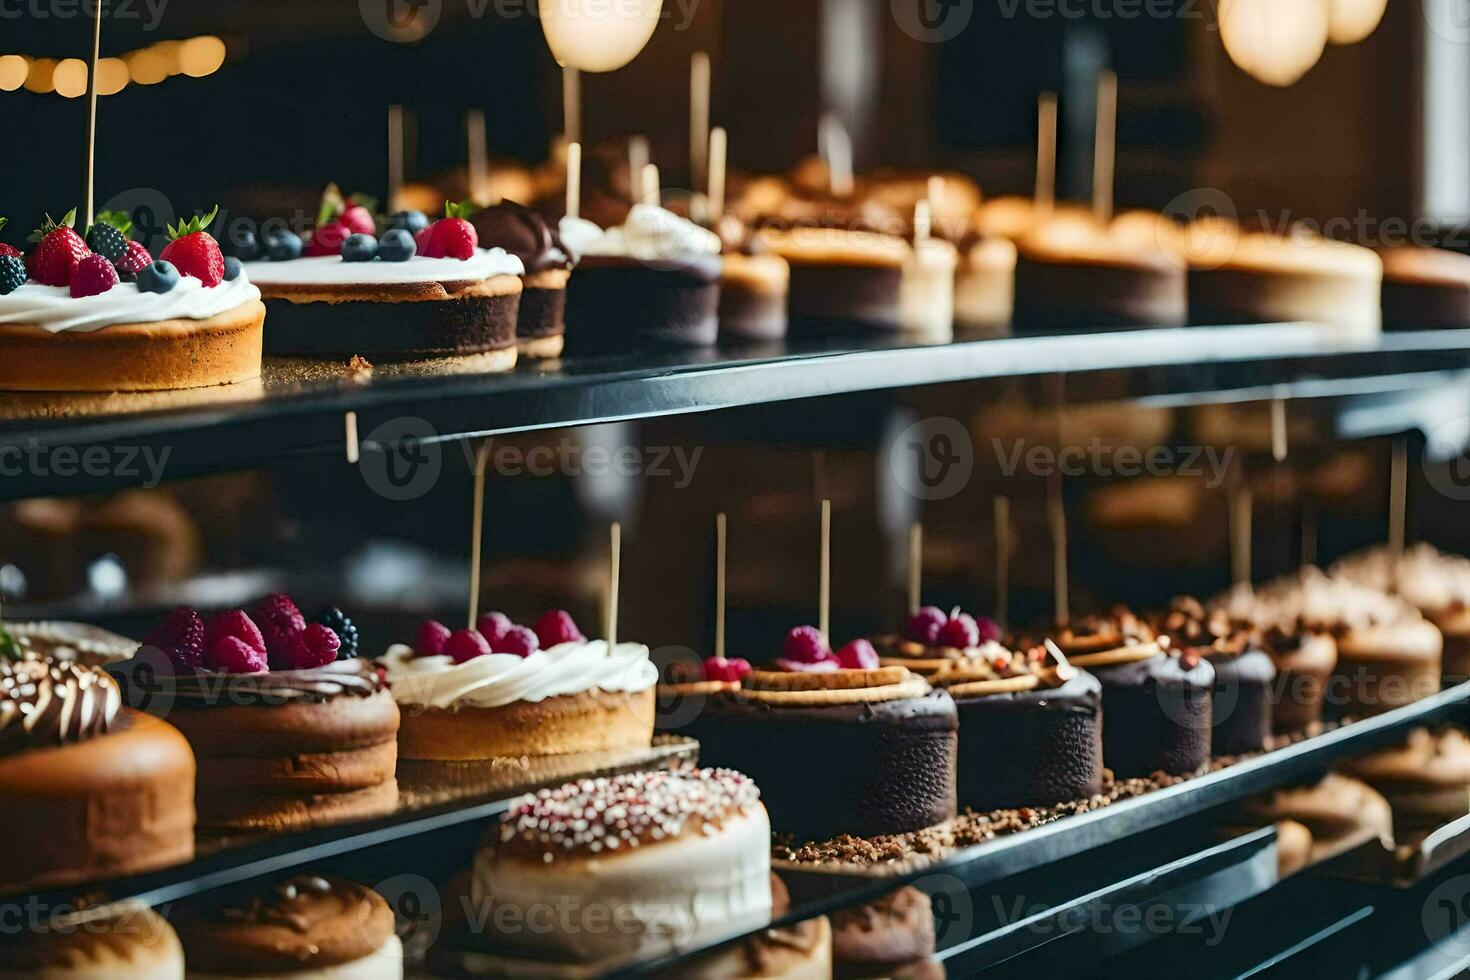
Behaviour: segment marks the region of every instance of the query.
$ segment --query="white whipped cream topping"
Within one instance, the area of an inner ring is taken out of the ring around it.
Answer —
[[[601,239],[604,233],[600,226],[589,220],[578,217],[564,216],[559,220],[558,235],[564,248],[569,251],[573,259],[580,259],[592,245]]]
[[[107,292],[93,296],[73,298],[68,287],[27,282],[8,295],[0,296],[0,324],[35,324],[54,334],[69,331],[92,332],[111,325],[156,322],[174,319],[204,320],[260,298],[260,292],[246,274],[207,289],[198,278],[183,275],[173,289],[163,294],[141,292],[135,283],[120,283]]]
[[[624,225],[607,229],[598,238],[587,243],[584,255],[636,258],[643,261],[654,261],[696,257],[703,254],[718,254],[721,250],[721,241],[715,233],[666,209],[648,204],[636,204],[631,209]]]
[[[1251,623],[1264,628],[1276,628],[1288,633],[1306,630],[1359,629],[1418,621],[1422,619],[1417,609],[1402,598],[1340,578],[1331,577],[1317,567],[1302,568],[1296,575],[1281,578],[1259,587],[1239,586],[1213,600],[1209,607],[1223,610],[1233,621]]]
[[[581,693],[596,688],[611,692],[635,693],[655,687],[659,672],[650,660],[647,646],[621,642],[610,654],[605,640],[561,644],[523,658],[512,654],[488,654],[457,664],[448,656],[417,657],[411,646],[392,645],[379,663],[385,667],[394,698],[401,704],[444,709],[462,707],[491,708],[517,702],[539,702],[555,696]]]
[[[481,280],[498,275],[523,275],[525,270],[520,259],[498,247],[490,249],[477,249],[475,257],[467,260],[415,256],[403,262],[388,262],[378,259],[368,262],[347,262],[339,256],[310,256],[284,261],[257,260],[244,264],[247,272],[258,284],[269,286],[363,285],[431,282],[459,282]]]
[[[1427,543],[1419,543],[1398,557],[1386,547],[1363,552],[1340,561],[1331,571],[1332,575],[1365,587],[1396,594],[1427,614],[1445,613],[1456,609],[1470,607],[1470,559],[1442,553]]]

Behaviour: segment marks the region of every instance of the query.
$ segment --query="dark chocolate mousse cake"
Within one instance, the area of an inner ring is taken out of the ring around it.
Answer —
[[[100,669],[24,652],[0,627],[0,820],[7,830],[0,845],[0,890],[61,887],[103,877],[137,874],[189,861],[193,856],[195,762],[187,744],[175,727],[124,708],[118,683]]]
[[[153,685],[158,707],[183,732],[199,761],[197,808],[201,829],[224,831],[299,829],[390,812],[397,806],[396,762],[399,710],[374,664],[356,658],[356,629],[338,610],[327,611],[310,625],[287,596],[270,596],[249,615],[238,609],[204,620],[193,609],[177,609],[145,640],[145,647],[160,651],[169,658]]]
[[[1234,625],[1221,609],[1208,612],[1197,599],[1178,598],[1157,620],[1157,632],[1170,638],[1172,649],[1186,656],[1193,654],[1208,660],[1215,669],[1215,684],[1212,695],[1212,751],[1218,755],[1235,755],[1264,750],[1273,729],[1273,685],[1277,675],[1275,664],[1261,646],[1253,631]]]
[[[1383,264],[1382,302],[1383,326],[1385,330],[1430,329],[1462,329],[1470,327],[1470,256],[1439,248],[1406,245],[1378,250]]]
[[[540,212],[508,200],[475,212],[471,219],[483,246],[501,248],[521,262],[525,269],[516,327],[517,345],[522,356],[541,358],[557,357],[563,352],[565,336],[566,286],[578,257],[559,231]],[[598,235],[601,231],[589,222],[581,221]],[[562,219],[564,223],[579,219]]]
[[[722,342],[745,342],[775,340],[786,336],[788,322],[787,305],[791,276],[790,264],[785,259],[764,248],[760,240],[751,234],[746,226],[732,215],[727,215],[719,228],[724,247],[724,260],[719,309],[719,337]]]
[[[791,333],[895,332],[901,327],[900,300],[905,267],[913,253],[906,239],[872,232],[828,227],[795,226],[786,229],[763,227],[759,239],[763,248],[785,259],[790,265],[789,317]]]
[[[977,620],[957,610],[948,615],[934,607],[926,607],[910,617],[902,637],[880,638],[877,646],[883,666],[906,666],[953,696],[959,716],[957,787],[959,804],[981,811],[1013,807],[1046,805],[1093,796],[1101,790],[1103,757],[1102,689],[1096,677],[1068,665],[1050,664],[1044,646],[1025,653],[1012,651],[998,643],[999,629],[990,620]]]
[[[1072,664],[1094,675],[1101,684],[1104,717],[1103,762],[1119,778],[1146,776],[1159,771],[1172,774],[1191,774],[1202,768],[1211,757],[1212,700],[1215,672],[1209,661],[1194,655],[1176,656],[1169,652],[1167,638],[1160,639],[1137,617],[1121,609],[1106,614],[1077,619],[1054,632],[1055,642]]]
[[[806,840],[824,840],[843,834],[866,836],[907,832],[954,817],[958,717],[952,697],[903,667],[882,667],[868,642],[859,640],[833,655],[818,630],[804,626],[791,632],[777,670],[751,671],[735,689],[710,694],[699,717],[681,730],[699,741],[701,762],[717,766],[740,765],[759,785],[775,830]]]

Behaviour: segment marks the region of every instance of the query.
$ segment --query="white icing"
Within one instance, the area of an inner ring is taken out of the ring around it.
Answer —
[[[693,258],[706,254],[718,254],[721,250],[721,241],[715,233],[663,208],[646,204],[632,206],[624,225],[607,229],[596,239],[588,242],[583,254],[595,256],[630,257],[645,261],[664,261]]]
[[[650,660],[647,646],[621,642],[610,655],[605,640],[561,644],[523,658],[512,654],[488,654],[457,664],[447,656],[417,657],[409,646],[393,645],[379,662],[387,669],[387,678],[395,699],[401,704],[444,709],[462,707],[490,708],[518,702],[539,702],[551,697],[580,693],[596,688],[610,692],[636,693],[655,687],[659,672]]]
[[[498,275],[523,275],[525,270],[520,259],[498,247],[491,249],[477,249],[475,257],[467,260],[415,256],[403,262],[388,262],[378,259],[368,262],[347,262],[339,256],[311,256],[285,261],[262,260],[245,263],[245,269],[257,284],[268,286],[371,285],[431,282],[459,282],[481,280]]]
[[[580,259],[592,245],[603,237],[603,229],[589,220],[578,217],[565,216],[560,219],[558,233],[563,246],[574,259]]]
[[[293,980],[402,980],[404,975],[402,943],[396,935],[390,937],[378,950],[361,959],[333,966],[313,969],[294,970],[288,974],[271,974],[282,977],[288,976]],[[188,980],[241,980],[242,974],[221,975],[190,969],[187,974]]]
[[[149,323],[175,319],[204,320],[260,298],[260,292],[245,273],[235,279],[207,289],[198,278],[183,275],[173,289],[163,294],[141,292],[135,283],[120,283],[107,292],[93,296],[73,298],[67,286],[51,286],[28,282],[0,299],[0,324],[35,324],[52,333],[71,331],[87,333],[115,324]]]

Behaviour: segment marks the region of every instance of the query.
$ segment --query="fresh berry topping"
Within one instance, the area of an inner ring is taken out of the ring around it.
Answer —
[[[177,607],[144,638],[144,645],[160,650],[167,655],[175,666],[182,669],[191,669],[203,666],[205,658],[205,624],[197,612],[189,607]]]
[[[126,214],[118,212],[102,212],[97,215],[95,223],[86,232],[86,243],[93,252],[105,256],[110,262],[117,263],[126,253],[132,222]]]
[[[116,270],[108,259],[100,255],[92,254],[83,259],[73,274],[69,292],[74,299],[106,293],[119,283],[119,278]]]
[[[338,255],[347,240],[353,233],[350,227],[340,221],[330,221],[313,229],[308,238],[306,253],[310,256],[327,256]]]
[[[153,263],[153,257],[146,247],[141,242],[129,241],[121,258],[115,260],[114,264],[120,276],[125,281],[133,281],[143,270]]]
[[[442,654],[450,657],[455,663],[463,663],[480,656],[486,655],[492,652],[490,644],[478,631],[465,629],[453,632],[443,644]]]
[[[813,663],[782,658],[776,661],[776,666],[779,671],[789,672],[820,673],[833,672],[840,669],[836,659],[830,656],[823,660]]]
[[[15,247],[0,241],[0,258],[7,257],[21,257],[22,253]],[[9,219],[5,217],[0,217],[0,230],[3,230],[5,226],[9,223]]]
[[[420,624],[416,636],[414,649],[419,656],[438,656],[444,653],[445,644],[452,634],[449,628],[440,622],[433,620],[427,620]]]
[[[266,254],[271,261],[289,261],[301,257],[303,250],[303,242],[299,236],[289,230],[280,229],[270,232],[266,239]]]
[[[492,649],[499,640],[515,625],[508,616],[500,612],[493,611],[480,615],[477,620],[476,629],[491,645]]]
[[[880,667],[879,657],[876,650],[867,639],[858,639],[852,641],[837,651],[836,658],[839,666],[844,669],[853,670],[874,670]]]
[[[731,683],[737,683],[741,681],[753,671],[749,661],[742,659],[728,659],[711,656],[703,661],[703,673],[706,680]]]
[[[415,236],[427,228],[430,223],[428,217],[421,211],[412,210],[396,212],[391,219],[391,228],[407,231],[411,236]]]
[[[76,268],[89,253],[87,245],[71,226],[75,219],[75,208],[58,223],[47,215],[45,223],[31,235],[31,241],[38,243],[30,262],[30,276],[45,285],[58,286],[69,286]]]
[[[254,231],[246,226],[234,230],[227,235],[226,241],[222,242],[222,249],[227,256],[232,256],[243,261],[254,261],[260,259],[263,253],[263,248]]]
[[[326,626],[319,623],[313,623],[294,636],[284,659],[286,669],[303,670],[318,668],[337,660],[341,645],[341,641],[336,633]]]
[[[938,607],[924,607],[909,617],[905,629],[905,637],[911,641],[929,646],[936,645],[940,632],[948,621],[947,615]]]
[[[414,237],[416,252],[419,256],[429,258],[443,258],[443,253],[437,250],[435,243],[434,226],[430,225],[416,233]]]
[[[251,612],[253,621],[258,625],[273,664],[282,668],[289,663],[296,638],[306,627],[305,618],[291,598],[283,594],[272,594],[258,603]]]
[[[536,652],[540,649],[539,640],[534,632],[524,626],[512,626],[493,646],[494,652],[527,657]]]
[[[358,656],[359,631],[351,619],[340,608],[330,606],[320,609],[314,618],[314,622],[323,625],[334,633],[340,639],[340,647],[337,653],[337,659],[344,660]]]
[[[980,643],[980,632],[976,621],[966,613],[958,612],[947,622],[940,632],[938,644],[943,646],[967,649],[978,647]]]
[[[570,614],[562,610],[552,610],[543,614],[537,622],[534,629],[541,649],[548,649],[563,643],[578,643],[585,642],[586,638],[580,631]]]
[[[811,664],[818,663],[830,657],[830,652],[825,638],[819,630],[812,626],[801,626],[790,630],[783,646],[783,658],[790,660]]]
[[[413,235],[407,230],[400,228],[394,228],[385,232],[378,244],[377,254],[384,262],[401,262],[409,260],[416,254],[417,246]]]
[[[15,256],[0,256],[0,295],[7,295],[17,289],[26,282],[28,277],[23,260]]]
[[[978,633],[980,643],[1000,642],[1002,631],[998,623],[988,617],[979,617],[977,621]]]
[[[235,281],[243,272],[243,266],[240,260],[232,256],[228,256],[224,258],[223,276],[225,281]]]
[[[378,243],[375,237],[369,234],[355,233],[347,237],[340,247],[340,253],[343,260],[347,262],[369,262],[378,256]]]
[[[434,223],[431,227],[430,233],[433,250],[436,256],[464,260],[474,257],[478,244],[478,232],[466,218],[467,208],[450,202],[446,204],[446,217]]]
[[[341,215],[339,220],[349,228],[351,233],[372,236],[376,235],[376,223],[371,209],[358,202],[355,197],[349,199],[348,205]]]
[[[169,292],[178,285],[181,277],[176,267],[170,262],[160,259],[144,267],[137,275],[137,287],[140,292],[156,293],[161,294]]]
[[[161,254],[160,258],[172,262],[182,275],[197,278],[208,288],[216,287],[224,280],[224,258],[217,241],[205,230],[218,213],[217,206],[206,215],[194,217],[168,229],[171,240]]]
[[[262,672],[268,669],[267,657],[265,653],[252,647],[242,639],[232,636],[223,636],[210,646],[206,664],[208,669],[223,673],[241,674]]]
[[[212,650],[222,637],[233,637],[239,639],[262,654],[266,654],[267,646],[261,631],[253,620],[242,610],[237,609],[220,613],[206,622],[205,643],[206,647]]]

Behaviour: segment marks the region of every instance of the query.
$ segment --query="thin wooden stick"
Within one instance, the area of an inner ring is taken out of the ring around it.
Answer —
[[[84,236],[94,222],[95,186],[96,130],[98,91],[98,66],[100,59],[100,42],[102,19],[102,0],[95,0],[92,51],[87,80],[88,119],[85,172],[85,220],[81,230]]]
[[[642,197],[643,203],[656,207],[660,205],[661,199],[661,184],[658,166],[649,162],[642,170]]]
[[[610,527],[610,563],[608,601],[606,616],[606,634],[609,650],[615,649],[617,640],[618,613],[620,581],[621,523],[613,522]]]
[[[578,69],[571,67],[563,68],[564,136],[568,143],[584,143],[582,130],[581,94],[580,75]]]
[[[1230,522],[1232,581],[1237,585],[1249,586],[1253,581],[1252,545],[1253,493],[1243,478],[1232,491],[1230,497]]]
[[[488,186],[490,178],[488,158],[488,141],[486,117],[483,109],[470,109],[466,115],[466,136],[468,152],[468,183],[469,197],[477,204],[488,204]]]
[[[923,550],[923,522],[916,521],[911,524],[908,542],[908,580],[907,585],[908,611],[911,616],[918,611],[921,605]]]
[[[1116,161],[1116,135],[1118,84],[1116,73],[1105,70],[1099,74],[1098,84],[1093,196],[1094,215],[1100,224],[1111,223],[1114,207],[1114,188]]]
[[[1286,460],[1289,448],[1286,403],[1284,399],[1276,398],[1271,401],[1271,440],[1273,460],[1277,463],[1282,463]]]
[[[644,187],[644,171],[651,162],[649,142],[645,136],[637,135],[628,138],[629,190],[632,200],[637,203],[643,199]]]
[[[690,186],[696,190],[705,187],[708,174],[710,126],[711,88],[711,64],[708,52],[698,51],[691,58],[690,158],[692,182]]]
[[[708,194],[710,224],[715,227],[723,217],[726,201],[726,191],[728,156],[728,138],[726,130],[722,127],[715,127],[710,134]]]
[[[568,217],[575,218],[580,217],[582,155],[582,145],[577,142],[568,143],[567,154],[567,163],[568,167],[567,182],[566,213]]]
[[[1053,541],[1053,557],[1055,617],[1057,625],[1064,625],[1070,620],[1067,523],[1060,475],[1054,473],[1049,480],[1047,502]]]
[[[394,213],[399,210],[401,192],[404,180],[404,109],[402,105],[390,105],[388,111],[388,187],[386,201],[389,212]]]
[[[1043,216],[1048,215],[1054,210],[1055,194],[1058,124],[1058,104],[1056,92],[1042,92],[1038,100],[1038,129],[1035,198],[1037,211]]]
[[[838,198],[849,198],[854,192],[855,179],[852,142],[849,134],[839,118],[831,112],[821,117],[819,139],[821,153],[828,167],[831,194]]]
[[[722,512],[716,515],[717,536],[716,626],[715,657],[722,660],[725,656],[726,644],[726,589],[727,523],[726,514]]]
[[[480,446],[476,453],[473,492],[469,610],[467,629],[474,629],[477,621],[480,598],[481,562],[483,539],[483,518],[486,476],[491,450],[491,443],[487,441]]]
[[[1002,495],[995,495],[993,502],[994,526],[996,555],[994,612],[997,622],[1004,630],[1008,625],[1009,577],[1009,560],[1011,548],[1010,531],[1010,499]]]
[[[1391,553],[1402,556],[1406,545],[1406,513],[1407,501],[1408,445],[1406,437],[1398,437],[1393,441],[1391,460],[1388,543]]]
[[[344,413],[344,435],[346,459],[350,465],[357,465],[360,458],[360,448],[357,413],[353,411]]]
[[[824,638],[829,638],[830,616],[830,547],[831,525],[831,500],[823,499],[821,506],[821,534],[819,588],[819,629]]]
[[[922,199],[915,203],[914,226],[914,242],[916,246],[928,241],[932,234],[932,225],[933,219],[932,206],[929,200]]]

